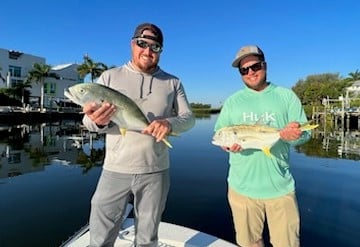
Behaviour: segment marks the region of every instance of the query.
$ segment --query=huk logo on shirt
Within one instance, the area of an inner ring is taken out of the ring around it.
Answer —
[[[251,123],[260,121],[264,123],[275,122],[276,118],[274,117],[276,116],[275,113],[272,113],[266,112],[260,115],[257,114],[252,112],[248,113],[243,112],[243,121],[246,122],[251,122]]]

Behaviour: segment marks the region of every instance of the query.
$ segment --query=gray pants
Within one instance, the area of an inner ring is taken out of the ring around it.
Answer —
[[[150,247],[157,246],[158,238],[158,229],[165,206],[170,184],[170,180],[169,169],[159,172],[147,174],[122,174],[103,170],[96,189],[91,201],[90,226],[90,247],[113,246],[121,226],[121,218],[131,195],[134,197],[134,205],[135,227],[136,233],[134,245],[137,247]]]

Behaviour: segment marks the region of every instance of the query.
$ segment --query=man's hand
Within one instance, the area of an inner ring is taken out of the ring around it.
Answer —
[[[170,123],[166,120],[162,119],[163,120],[155,120],[150,123],[142,132],[144,134],[146,134],[151,135],[156,138],[156,141],[159,142],[161,141],[170,133],[171,129]]]
[[[287,141],[291,141],[296,140],[301,136],[302,132],[300,129],[300,124],[297,122],[291,122],[281,130],[280,131],[280,138],[283,140]]]
[[[110,120],[115,111],[115,106],[107,102],[102,103],[104,104],[99,105],[94,102],[90,102],[92,103],[88,103],[83,106],[83,112],[94,122],[98,125],[103,126],[107,125],[112,120]]]

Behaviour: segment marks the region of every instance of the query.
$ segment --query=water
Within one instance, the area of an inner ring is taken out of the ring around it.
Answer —
[[[103,154],[102,139],[88,133],[81,133],[70,120],[69,124],[45,124],[41,126],[15,126],[9,129],[4,126],[0,132],[0,151],[1,155],[0,172],[0,247],[56,247],[87,223],[89,212],[90,200],[100,173]],[[347,134],[340,138],[335,135],[320,135],[305,145],[293,150],[291,155],[292,169],[297,185],[297,192],[301,216],[301,233],[302,247],[336,246],[351,247],[359,246],[357,235],[360,231],[360,200],[359,196],[360,186],[360,172],[358,138]],[[196,125],[191,131],[170,139],[174,147],[171,151],[171,186],[166,210],[163,216],[163,221],[184,225],[222,238],[234,243],[234,234],[230,210],[226,198],[227,154],[210,143],[216,115],[203,119],[197,119]],[[74,134],[86,136],[86,140],[67,139]]]

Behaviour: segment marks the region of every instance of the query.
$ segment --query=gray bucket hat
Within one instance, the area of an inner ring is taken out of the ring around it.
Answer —
[[[254,55],[259,56],[259,57],[261,61],[265,61],[264,53],[263,52],[258,46],[253,45],[249,45],[241,48],[236,55],[236,56],[232,64],[233,67],[238,68],[239,66],[240,61],[244,58],[250,55]]]

